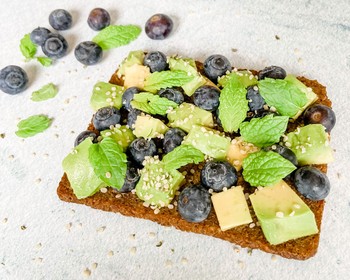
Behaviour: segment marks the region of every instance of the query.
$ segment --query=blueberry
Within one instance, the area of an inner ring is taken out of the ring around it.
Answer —
[[[67,11],[63,9],[57,9],[53,11],[52,11],[49,16],[49,22],[52,27],[56,30],[62,31],[60,30],[65,30],[69,29],[72,25],[72,18],[71,14]]]
[[[286,71],[282,68],[278,66],[270,66],[265,68],[258,73],[258,80],[261,80],[265,78],[282,79],[284,79],[286,76]]]
[[[102,49],[99,45],[94,42],[90,41],[85,41],[80,43],[79,43],[75,49],[74,53],[77,60],[83,64],[86,65],[93,65],[99,62],[102,58],[103,53]]]
[[[63,57],[66,53],[68,48],[68,44],[64,37],[63,36],[59,34],[55,34],[51,33],[51,35],[50,33],[42,46],[42,50],[45,55],[51,58],[56,59]]]
[[[43,45],[47,38],[50,33],[51,35],[51,31],[46,28],[40,27],[39,27],[35,29],[30,33],[30,38],[33,43],[38,45],[41,46]]]
[[[173,23],[172,19],[168,16],[164,14],[156,14],[147,20],[147,21],[145,25],[145,31],[147,36],[152,39],[157,40],[162,40],[168,37],[171,32],[173,28]]]
[[[293,165],[297,166],[298,165],[298,161],[296,156],[294,152],[290,149],[289,148],[278,144],[275,144],[273,145],[264,149],[269,150],[276,152],[286,159],[290,161]]]
[[[232,67],[229,61],[225,56],[219,55],[215,54],[217,55],[212,55],[207,58],[204,63],[204,71],[207,77],[211,80],[216,83],[218,78],[219,77],[226,74],[226,72],[231,70]]]
[[[168,67],[167,59],[164,53],[157,51],[153,52],[150,52],[145,55],[143,63],[144,63],[144,65],[149,67],[151,72],[158,72],[166,70]]]
[[[315,201],[322,200],[329,194],[330,188],[330,183],[328,177],[322,172],[316,168],[311,166],[305,166],[296,170],[294,177],[294,181],[297,188],[300,193],[307,198]]]
[[[201,172],[201,181],[204,186],[212,189],[217,192],[222,191],[224,187],[228,188],[236,185],[238,177],[235,168],[227,162],[222,162],[208,161],[205,165]]]
[[[97,141],[97,137],[96,133],[92,132],[94,131],[87,130],[82,132],[76,137],[74,144],[75,148],[77,146],[87,138],[90,137],[92,138],[92,142],[96,143]]]
[[[207,85],[203,85],[205,86],[202,86],[197,89],[196,90],[193,95],[193,101],[195,105],[205,110],[210,111],[214,111],[218,108],[219,104],[219,101],[220,91],[215,87]]]
[[[118,191],[123,193],[133,191],[131,190],[135,189],[136,185],[138,182],[140,178],[140,176],[136,167],[132,166],[132,165],[129,161],[128,164],[128,168],[127,166],[126,176],[122,188]]]
[[[142,91],[140,89],[136,87],[131,87],[127,89],[126,89],[123,94],[122,99],[122,103],[126,110],[129,111],[130,111],[132,107],[131,107],[130,103],[133,99],[134,95]]]
[[[211,210],[211,199],[210,195],[207,190],[202,187],[204,186],[198,185],[187,187],[183,189],[179,197],[178,202],[178,211],[182,218],[189,222],[201,222],[205,220],[208,216]]]
[[[136,139],[130,144],[129,149],[131,155],[134,160],[137,164],[142,165],[143,162],[146,156],[153,156],[156,154],[157,150],[155,142],[151,139],[147,140],[142,137]]]
[[[246,97],[248,101],[249,111],[252,112],[257,112],[261,110],[264,110],[265,101],[262,96],[261,96],[257,87],[258,86],[250,86],[247,88],[247,92]]]
[[[171,128],[165,133],[163,141],[163,148],[166,154],[170,152],[177,147],[180,146],[183,140],[183,139],[186,135],[186,134],[182,129],[176,128]]]
[[[92,10],[91,11],[88,17],[87,22],[90,28],[96,31],[102,30],[104,28],[110,25],[110,16],[108,12],[105,9],[101,8],[96,8]]]
[[[21,67],[13,65],[9,65],[4,68],[0,71],[0,89],[4,92],[8,94],[14,95],[19,93],[23,91],[27,88],[28,82],[28,77],[26,73]]]
[[[334,126],[336,122],[336,117],[334,112],[330,107],[320,104],[316,104],[306,109],[303,116],[304,122],[306,124],[321,124],[325,127],[327,132],[330,132]]]
[[[96,129],[100,131],[108,129],[113,125],[113,126],[119,123],[120,121],[121,116],[119,110],[114,107],[105,107],[98,109],[98,111],[94,114],[93,119],[93,124]]]
[[[180,104],[184,102],[184,97],[182,89],[178,87],[173,87],[175,88],[169,88],[161,89],[158,93],[160,97],[164,97],[178,104]]]
[[[129,111],[127,118],[127,125],[128,125],[130,129],[134,129],[134,127],[136,120],[139,115],[141,115],[142,111],[137,109],[131,108]]]

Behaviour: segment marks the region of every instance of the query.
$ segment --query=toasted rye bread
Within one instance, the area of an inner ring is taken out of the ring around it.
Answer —
[[[97,209],[119,213],[123,215],[146,219],[156,222],[164,226],[172,226],[180,230],[207,235],[226,240],[241,246],[253,249],[258,249],[287,258],[304,260],[314,256],[317,251],[319,240],[319,233],[317,234],[293,240],[277,245],[272,245],[267,242],[259,225],[252,228],[247,225],[242,225],[226,231],[222,231],[219,226],[214,210],[212,210],[208,218],[204,221],[200,223],[190,223],[183,219],[179,214],[176,208],[172,209],[164,208],[157,214],[150,208],[143,206],[142,202],[135,194],[129,193],[123,193],[116,197],[119,192],[109,187],[107,193],[103,193],[99,192],[90,197],[83,199],[78,199],[74,194],[66,175],[64,174],[59,184],[57,191],[58,196],[62,201],[84,204]],[[319,98],[317,102],[331,107],[331,101],[327,98],[326,88],[320,84],[315,80],[310,80],[302,76],[297,78],[307,86],[312,88]],[[187,171],[185,187],[187,185],[200,183],[200,171],[204,164],[195,165],[189,164],[179,171]],[[314,201],[301,197],[314,213],[319,231],[321,228],[321,222],[325,201]],[[254,188],[250,187],[239,175],[238,185],[243,185],[245,194],[254,192]],[[114,73],[109,82],[118,85],[123,85],[122,80]],[[289,124],[288,130],[294,130],[297,125],[302,124],[302,118],[299,118],[295,123]],[[257,220],[249,200],[248,203],[253,220],[257,224]],[[323,172],[327,172],[327,164],[316,166]],[[88,130],[94,130],[93,124],[90,124]],[[202,64],[198,63],[198,68],[202,71]],[[294,190],[295,188],[291,182],[287,181]]]

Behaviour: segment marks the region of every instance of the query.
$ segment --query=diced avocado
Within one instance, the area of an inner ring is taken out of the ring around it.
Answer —
[[[125,75],[125,69],[131,66],[136,64],[141,65],[143,65],[143,63],[145,55],[143,51],[137,50],[139,51],[131,51],[128,55],[123,61],[120,65],[118,71],[118,75],[119,77],[123,75]]]
[[[149,115],[139,115],[136,120],[135,125],[133,132],[133,134],[137,137],[143,137],[146,139],[156,138],[155,137],[159,138],[163,137],[168,128],[162,121]]]
[[[150,70],[147,66],[136,64],[132,65],[132,66],[125,68],[124,81],[124,85],[126,88],[133,87],[137,87],[141,89],[143,89],[146,78],[151,75]]]
[[[191,130],[193,125],[200,125],[208,127],[213,127],[214,125],[212,113],[208,111],[202,109],[192,104],[188,103],[182,103],[180,106],[169,112],[167,116],[169,120],[169,126],[173,127],[177,127],[182,129],[187,132]]]
[[[125,151],[130,144],[135,138],[135,137],[131,129],[127,128],[124,124],[123,126],[117,125],[112,130],[110,129],[102,131],[101,130],[101,135],[103,138],[110,137],[118,143],[123,149]]]
[[[94,111],[96,111],[101,108],[103,107],[110,106],[117,107],[115,108],[120,109],[122,105],[122,102],[123,88],[117,85],[109,83],[103,82],[99,82],[95,84],[93,88],[93,92],[90,101],[90,105]]]
[[[249,196],[255,213],[258,219],[265,237],[270,244],[275,245],[294,239],[315,234],[319,231],[316,223],[314,214],[298,195],[282,180],[274,186],[262,188]]]
[[[245,88],[249,86],[255,85],[257,84],[257,80],[255,76],[248,70],[242,70],[240,71],[234,71],[224,76],[218,78],[218,84],[224,87],[232,75],[236,75],[239,81],[243,84]]]
[[[216,159],[223,160],[226,158],[227,151],[230,145],[230,138],[224,136],[220,134],[220,132],[206,127],[197,125],[193,125],[187,136],[186,135],[184,139],[183,144],[187,144],[191,145],[205,154],[211,157]]]
[[[159,207],[163,207],[169,205],[173,199],[183,180],[184,180],[184,176],[180,172],[176,170],[166,171],[163,164],[158,159],[154,158],[148,158],[144,168],[141,171],[141,176],[139,181],[136,186],[136,195],[147,204]]]
[[[74,193],[78,199],[85,198],[92,195],[97,192],[101,188],[107,186],[102,180],[97,177],[91,164],[89,160],[89,149],[93,144],[90,138],[87,138],[77,146],[76,146],[72,152],[65,157],[62,163],[63,169],[67,176]]]
[[[298,128],[293,132],[288,133],[285,139],[285,145],[291,149],[295,154],[297,158],[299,165],[316,164],[325,164],[334,161],[332,148],[329,145],[329,134],[325,130],[324,126],[320,124],[311,124],[303,127]]]

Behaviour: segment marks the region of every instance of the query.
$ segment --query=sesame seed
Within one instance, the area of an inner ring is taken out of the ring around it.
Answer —
[[[250,223],[249,226],[249,228],[254,228],[256,226],[255,223]]]
[[[168,267],[172,267],[172,263],[173,264],[171,260],[167,260],[165,264],[167,268]]]
[[[223,190],[224,192],[228,190],[227,187],[224,187]]]
[[[302,207],[298,204],[294,204],[293,207],[297,209],[300,209]]]
[[[154,214],[159,214],[160,210],[161,209],[158,208],[154,209]]]
[[[284,216],[284,213],[279,211],[277,212],[276,213],[276,217],[281,218],[285,217]]]
[[[100,89],[101,91],[101,88],[97,86],[96,88],[95,86],[95,90],[99,91]]]
[[[111,178],[112,174],[110,172],[106,172],[105,177],[107,178]]]
[[[183,264],[187,264],[188,262],[188,260],[187,259],[183,257],[181,260],[182,265]]]
[[[86,277],[89,277],[91,275],[91,271],[87,268],[83,271],[83,275]]]
[[[289,142],[285,142],[285,146],[287,147],[291,147],[291,143]]]
[[[239,253],[240,252],[240,248],[236,246],[234,246],[233,249],[236,253]]]
[[[191,174],[194,174],[195,172],[194,168],[193,170],[192,168],[190,171]]]
[[[93,263],[91,266],[92,269],[96,269],[98,265],[97,263]]]
[[[173,204],[169,204],[167,207],[169,208],[167,209],[173,209],[174,207],[174,205]]]
[[[213,189],[210,188],[208,191],[211,195],[214,191],[213,190]]]
[[[131,247],[130,250],[129,250],[131,255],[135,255],[137,250],[136,247]]]
[[[108,252],[107,255],[110,257],[114,255],[114,252],[112,250]]]
[[[258,91],[258,87],[256,86],[255,86],[252,88],[256,91]]]
[[[271,258],[272,261],[276,261],[277,260],[277,256],[276,255],[272,255]]]
[[[293,210],[289,215],[290,217],[291,215],[291,217],[295,215],[295,211]]]
[[[107,188],[101,188],[100,191],[102,193],[107,193],[108,189],[107,191]]]

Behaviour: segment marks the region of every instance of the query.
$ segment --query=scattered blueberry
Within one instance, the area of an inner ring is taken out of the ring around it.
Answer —
[[[38,45],[41,46],[43,45],[51,31],[46,28],[42,27],[37,27],[39,28],[35,28],[30,34],[30,38],[33,43]]]
[[[102,58],[103,53],[102,49],[99,45],[94,42],[90,41],[85,41],[80,43],[79,43],[75,49],[74,53],[77,60],[83,64],[86,65],[93,65],[99,62]]]
[[[130,153],[132,157],[136,163],[142,165],[143,162],[146,156],[153,156],[156,154],[157,150],[155,142],[151,139],[147,140],[142,137],[136,139],[130,144],[129,149]]]
[[[125,192],[129,192],[133,190],[138,182],[140,178],[140,176],[136,167],[132,166],[130,162],[129,161],[126,173],[126,176],[122,188],[118,191],[123,193]]]
[[[330,183],[328,177],[322,172],[316,168],[311,166],[305,166],[296,170],[294,177],[294,181],[297,188],[300,193],[307,198],[315,201],[322,200],[329,194],[330,188]]]
[[[170,152],[177,147],[180,146],[183,140],[183,139],[186,135],[186,134],[182,129],[176,128],[171,128],[165,133],[163,141],[163,148],[166,154]]]
[[[265,78],[282,79],[284,79],[286,76],[286,71],[282,68],[278,66],[270,66],[265,68],[258,73],[258,80],[261,80]]]
[[[216,83],[218,78],[219,77],[226,74],[226,72],[231,70],[233,68],[232,67],[229,61],[225,56],[219,55],[211,55],[205,60],[204,65],[204,71],[205,73],[208,78]]]
[[[87,20],[89,27],[95,31],[97,31],[101,30],[106,27],[110,25],[110,16],[108,12],[105,9],[101,8],[94,8],[90,13]]]
[[[205,86],[202,86],[197,89],[196,90],[193,95],[193,101],[195,105],[205,110],[210,111],[214,111],[218,108],[219,104],[219,101],[220,91],[215,87],[207,85],[203,85]]]
[[[87,130],[82,132],[76,137],[74,144],[75,148],[77,146],[87,138],[90,137],[92,138],[92,142],[96,143],[97,141],[97,137],[96,133],[92,132],[94,131]]]
[[[162,40],[168,37],[173,28],[173,23],[172,19],[168,16],[163,14],[156,14],[154,15],[148,19],[145,25],[145,31],[148,37],[155,40]]]
[[[167,59],[165,55],[162,52],[156,51],[152,52],[150,52],[145,55],[144,62],[143,60],[144,65],[149,67],[151,72],[159,72],[167,69],[168,67]]]
[[[182,89],[179,87],[172,87],[174,88],[169,88],[161,89],[158,93],[160,97],[164,97],[178,104],[180,104],[184,102],[184,97]]]
[[[238,178],[237,173],[234,167],[227,162],[222,162],[208,161],[205,165],[201,172],[201,181],[204,186],[212,189],[217,192],[222,191],[224,187],[228,188],[236,185]]]
[[[296,156],[294,152],[290,149],[289,148],[278,144],[275,144],[271,146],[266,148],[266,150],[270,150],[276,152],[286,159],[290,161],[293,165],[297,166],[298,165],[298,161]]]
[[[178,204],[178,209],[179,213],[182,217],[184,219],[189,222],[201,222],[205,220],[208,216],[211,210],[211,200],[210,195],[207,190],[200,185],[193,186],[187,187],[183,189],[179,197]]]
[[[137,116],[141,115],[142,111],[138,109],[130,108],[127,118],[127,125],[128,125],[130,129],[134,129],[135,121],[136,123]]]
[[[64,37],[63,36],[59,34],[55,34],[51,33],[51,35],[50,33],[42,46],[42,50],[45,55],[51,58],[56,59],[63,57],[66,53],[68,48],[68,44]]]
[[[130,103],[132,100],[135,94],[136,94],[142,91],[140,89],[136,87],[130,87],[125,90],[122,97],[122,103],[126,110],[129,111],[130,111],[132,107],[131,107]]]
[[[98,109],[98,111],[94,114],[93,119],[93,124],[96,129],[100,131],[108,129],[113,125],[113,126],[119,123],[120,121],[121,116],[119,110],[114,107],[105,107]]]
[[[305,125],[306,124],[321,124],[325,127],[327,132],[330,132],[334,126],[336,122],[336,117],[334,112],[330,107],[320,104],[315,104],[317,105],[313,105],[306,109],[303,116]]]
[[[69,29],[72,25],[72,18],[71,14],[67,11],[63,9],[57,9],[53,11],[52,11],[49,16],[49,22],[52,27],[56,30],[58,30],[60,31]]]
[[[26,73],[21,67],[13,65],[9,65],[4,68],[0,71],[0,89],[4,92],[8,94],[14,95],[19,93],[23,91],[27,88],[28,82],[28,77]]]
[[[246,97],[248,101],[249,111],[252,112],[257,112],[264,109],[265,102],[263,98],[260,94],[258,88],[255,86],[250,86],[247,88],[247,92]]]

